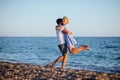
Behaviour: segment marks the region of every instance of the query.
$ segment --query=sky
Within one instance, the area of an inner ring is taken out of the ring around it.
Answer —
[[[68,25],[68,26],[73,34],[73,36],[86,37],[120,37],[120,0],[0,0],[0,36],[38,36],[36,37],[43,36],[56,36],[55,26],[57,25],[56,23],[56,19],[59,18],[63,18],[61,17],[66,16],[70,19],[70,23]]]

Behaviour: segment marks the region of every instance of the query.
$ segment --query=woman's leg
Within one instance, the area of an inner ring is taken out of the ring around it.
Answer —
[[[75,48],[74,45],[71,45],[69,48],[70,53],[72,54],[76,54],[84,50],[89,50],[89,47],[85,45]]]

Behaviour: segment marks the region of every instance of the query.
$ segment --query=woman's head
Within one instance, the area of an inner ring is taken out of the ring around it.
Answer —
[[[63,18],[63,24],[68,24],[69,23],[69,19],[65,16]]]

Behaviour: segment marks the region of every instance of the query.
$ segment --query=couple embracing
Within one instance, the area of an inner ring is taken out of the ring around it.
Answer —
[[[69,19],[66,17],[62,17],[64,18],[59,18],[56,20],[57,26],[55,28],[58,40],[59,40],[59,45],[58,45],[60,52],[61,50],[62,56],[59,56],[56,60],[52,62],[52,66],[53,66],[58,62],[62,61],[62,69],[66,68],[65,67],[68,56],[68,51],[72,54],[76,54],[84,50],[89,50],[90,48],[86,45],[81,46],[79,47],[75,47],[74,44],[78,43],[76,41],[72,36],[72,32],[68,29],[67,24],[69,24]]]

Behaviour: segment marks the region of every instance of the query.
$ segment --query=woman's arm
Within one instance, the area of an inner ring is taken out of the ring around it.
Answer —
[[[66,29],[65,29],[61,32],[66,33],[70,35],[72,35],[72,32]]]
[[[72,32],[65,28],[64,29],[60,26],[58,26],[60,25],[56,26],[56,30],[61,30],[63,31],[62,32],[67,34],[72,35]],[[64,30],[62,30],[62,29],[63,29]]]

